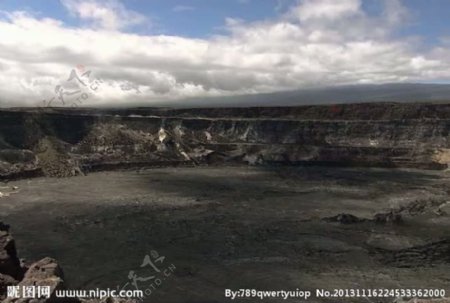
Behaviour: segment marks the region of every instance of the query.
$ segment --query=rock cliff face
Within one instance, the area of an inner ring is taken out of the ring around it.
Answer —
[[[58,176],[72,176],[90,170],[144,165],[205,164],[245,163],[252,164],[267,164],[280,163],[287,164],[406,167],[445,169],[450,161],[450,104],[417,104],[373,103],[340,105],[273,108],[151,109],[146,108],[126,109],[13,109],[0,111],[0,175],[4,178],[39,175]]]

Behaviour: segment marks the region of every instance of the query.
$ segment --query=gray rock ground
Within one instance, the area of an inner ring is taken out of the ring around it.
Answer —
[[[232,302],[224,296],[224,290],[248,288],[263,290],[276,290],[354,288],[444,288],[450,294],[450,213],[448,209],[450,172],[411,170],[316,168],[197,167],[193,168],[165,168],[148,170],[98,173],[64,179],[42,178],[9,182],[1,186],[17,186],[15,193],[0,198],[0,218],[14,227],[14,235],[22,257],[34,260],[49,256],[58,260],[64,271],[68,287],[90,289],[123,287],[132,290],[130,276],[150,279],[138,282],[138,288],[151,293],[144,302]],[[312,298],[308,302],[336,302],[332,300]],[[362,299],[346,299],[345,302],[368,302]],[[287,302],[281,299],[268,299],[263,302]],[[161,279],[161,285],[155,285],[155,279]],[[158,272],[148,262],[153,260]]]

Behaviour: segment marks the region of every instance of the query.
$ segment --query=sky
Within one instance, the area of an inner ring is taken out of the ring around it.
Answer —
[[[192,0],[127,0],[0,0],[0,106],[93,106],[140,103],[150,106],[154,103],[186,98],[255,94],[300,89],[346,85],[412,82],[416,83],[450,83],[450,0]]]

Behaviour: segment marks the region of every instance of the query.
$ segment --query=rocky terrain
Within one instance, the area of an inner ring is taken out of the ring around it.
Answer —
[[[30,265],[25,264],[19,260],[16,249],[15,242],[9,232],[9,226],[0,222],[0,299],[4,302],[28,302],[25,300],[21,300],[7,299],[7,286],[16,286],[16,285],[21,287],[26,286],[43,285],[50,286],[52,298],[47,302],[55,302],[54,291],[63,287],[63,276],[62,271],[54,259],[46,258]]]
[[[224,289],[292,290],[299,289],[378,288],[443,289],[449,295],[450,249],[450,176],[447,171],[402,169],[265,166],[229,166],[225,167],[170,167],[95,173],[69,178],[39,178],[9,181],[10,194],[0,199],[0,217],[6,218],[14,228],[14,233],[23,258],[34,260],[49,256],[56,259],[64,270],[66,286],[70,289],[84,289],[129,287],[131,270],[140,277],[161,277],[162,283],[143,301],[172,303],[233,302],[224,296]],[[145,255],[165,257],[161,263],[154,263],[160,270],[159,276],[150,266],[142,266]],[[401,302],[399,298],[389,297],[380,299],[370,298],[371,302]],[[149,290],[154,280],[138,282],[139,289]],[[308,302],[337,302],[332,299],[313,297]],[[267,299],[263,302],[300,302],[296,298],[288,300]],[[345,298],[342,302],[369,302],[362,298]],[[174,269],[166,278],[163,273],[170,268]],[[235,302],[256,302],[252,300],[235,300]]]
[[[64,275],[62,270],[56,260],[47,257],[31,264],[27,264],[18,258],[15,242],[9,231],[10,227],[0,221],[0,300],[4,303],[99,303],[131,303],[136,302],[131,300],[123,300],[110,298],[101,300],[87,300],[75,298],[74,299],[66,298],[57,298],[55,294],[56,290],[65,289]],[[48,296],[32,298],[23,298],[23,289],[30,286],[33,287],[45,286],[51,288]],[[7,297],[7,290],[8,286],[18,286],[18,293],[20,298]]]
[[[51,285],[53,290],[65,287],[72,289],[116,288],[131,284],[129,277],[155,274],[142,267],[147,256],[156,256],[170,274],[144,298],[143,302],[187,303],[230,302],[223,290],[246,288],[264,290],[359,288],[424,288],[445,290],[449,295],[450,249],[450,175],[446,169],[450,160],[450,104],[402,104],[390,103],[268,108],[189,109],[67,109],[59,108],[0,110],[0,219],[12,225],[22,258],[38,262],[20,261],[8,225],[0,224],[0,295],[2,302],[51,303],[54,299],[32,301],[4,299],[7,285]],[[345,302],[416,302],[406,298],[348,298]],[[315,298],[307,302],[336,302],[331,298]],[[435,298],[418,302],[448,302],[448,299]],[[150,285],[141,281],[138,286],[149,291]],[[99,303],[75,298],[74,302]],[[105,298],[105,303],[122,301]],[[282,302],[278,298],[266,302]],[[130,168],[112,172],[116,168]]]
[[[186,164],[190,165],[243,163],[252,164],[271,164],[276,163],[318,165],[401,167],[444,169],[450,161],[449,120],[450,104],[418,104],[375,103],[371,104],[357,104],[271,108],[185,109],[150,109],[146,108],[124,109],[58,109],[52,108],[30,109],[9,109],[0,111],[0,176],[4,179],[27,176],[68,176],[82,174],[86,171],[122,167]]]

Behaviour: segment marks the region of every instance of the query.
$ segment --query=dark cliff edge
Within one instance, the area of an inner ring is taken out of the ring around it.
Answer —
[[[147,166],[229,164],[265,165],[269,164],[394,167],[445,169],[450,161],[450,104],[367,103],[292,107],[166,109],[148,108],[114,109],[20,108],[0,110],[0,178],[7,179],[45,175],[62,177],[75,175],[94,170]]]

